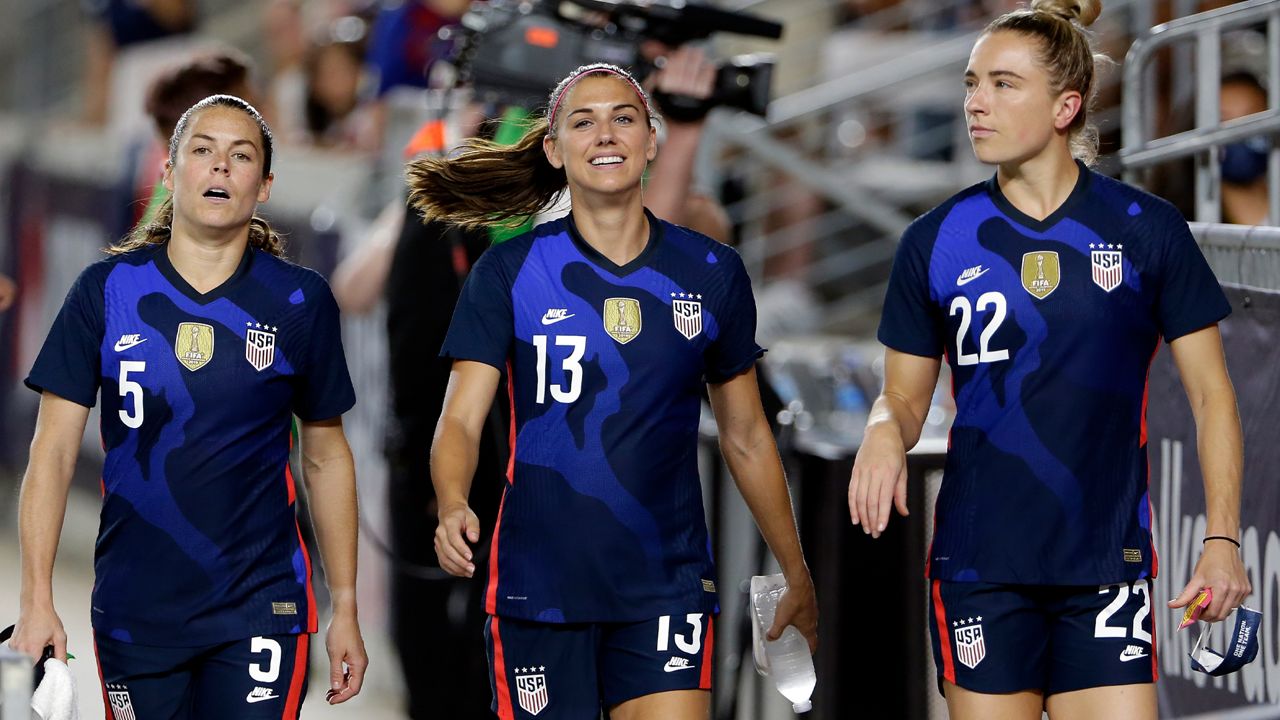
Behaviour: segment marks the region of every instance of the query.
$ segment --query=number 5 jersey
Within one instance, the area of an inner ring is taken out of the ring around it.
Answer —
[[[747,274],[735,250],[648,214],[650,236],[645,250],[625,266],[618,266],[590,247],[579,235],[570,216],[538,226],[532,232],[489,249],[476,264],[463,290],[441,354],[491,365],[508,375],[512,413],[512,457],[489,558],[486,610],[491,614],[547,622],[627,622],[696,611],[716,612],[716,594],[697,466],[697,432],[703,384],[723,382],[750,368],[763,351],[755,342],[755,307]]]
[[[121,641],[156,646],[195,647],[262,635],[317,631],[310,563],[295,520],[295,483],[289,468],[291,415],[306,421],[338,417],[355,402],[341,341],[337,305],[319,274],[250,248],[231,277],[209,293],[198,293],[173,269],[164,244],[109,257],[88,267],[72,286],[26,382],[31,387],[91,408],[101,389],[101,435],[106,454],[102,476],[103,504],[95,557],[92,621],[96,633]]]
[[[1147,375],[1161,336],[1168,342],[1222,320],[1231,309],[1183,219],[1169,203],[1080,166],[1078,183],[1061,208],[1039,221],[1012,207],[994,179],[967,189],[913,223],[904,234],[894,262],[878,337],[888,348],[928,358],[945,354],[951,369],[957,413],[951,433],[943,482],[937,502],[935,535],[928,562],[930,577],[941,580],[1054,585],[1094,585],[1155,575],[1146,450]]]

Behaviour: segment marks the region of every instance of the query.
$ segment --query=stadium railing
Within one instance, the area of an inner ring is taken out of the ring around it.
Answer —
[[[1159,25],[1134,41],[1125,60],[1123,74],[1123,148],[1119,154],[1127,182],[1138,182],[1140,170],[1188,156],[1195,157],[1195,220],[1215,224],[1221,217],[1221,186],[1220,147],[1254,136],[1280,133],[1280,4],[1272,0],[1248,0],[1219,9],[1182,18]],[[1268,110],[1227,122],[1220,121],[1220,95],[1223,72],[1224,33],[1266,23],[1267,46],[1266,50]],[[1155,84],[1151,70],[1161,51],[1189,43],[1194,42],[1195,113],[1193,129],[1157,138]],[[1268,162],[1269,216],[1274,223],[1280,216],[1280,145],[1273,142]]]

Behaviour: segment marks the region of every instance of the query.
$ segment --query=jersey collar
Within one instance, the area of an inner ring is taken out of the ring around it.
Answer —
[[[160,273],[169,281],[172,286],[184,295],[199,304],[207,304],[227,295],[250,270],[255,249],[248,244],[237,267],[230,277],[221,284],[206,293],[200,293],[185,280],[172,264],[167,253],[167,242],[157,246],[153,259]]]
[[[1070,213],[1074,207],[1087,195],[1092,173],[1081,161],[1075,160],[1079,170],[1076,184],[1069,196],[1060,206],[1042,220],[1038,220],[1017,209],[1006,197],[1000,189],[996,173],[987,182],[987,190],[997,208],[1010,220],[1037,232],[1047,231]]]
[[[618,265],[588,244],[581,235],[573,219],[572,213],[566,214],[566,227],[573,242],[578,249],[589,261],[616,276],[623,277],[640,267],[644,266],[660,244],[663,233],[661,223],[646,207],[644,211],[648,219],[650,232],[648,241],[645,247],[637,257],[624,265]]]

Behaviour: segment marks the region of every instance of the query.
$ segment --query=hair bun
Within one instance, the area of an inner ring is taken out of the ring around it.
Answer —
[[[1101,12],[1102,6],[1101,0],[1033,0],[1030,4],[1030,10],[1052,14],[1068,20],[1077,22],[1082,26],[1089,26],[1097,19]]]

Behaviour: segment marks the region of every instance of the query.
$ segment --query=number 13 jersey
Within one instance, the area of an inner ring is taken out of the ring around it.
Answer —
[[[750,368],[763,351],[755,342],[755,307],[744,265],[733,249],[674,225],[649,216],[650,238],[640,256],[619,267],[585,243],[568,217],[541,225],[529,233],[489,249],[474,266],[461,295],[441,354],[489,364],[507,374],[512,408],[512,460],[489,556],[486,610],[491,614],[547,622],[624,622],[718,608],[697,468],[697,433],[704,382],[723,382]]]
[[[943,482],[937,502],[935,536],[928,561],[929,575],[940,580],[1053,585],[1090,585],[1155,575],[1146,450],[1147,375],[1161,336],[1168,342],[1217,322],[1230,313],[1229,304],[1180,215],[1167,202],[1079,166],[1079,180],[1061,208],[1039,222],[1014,208],[1003,195],[995,179],[967,189],[913,223],[904,234],[894,262],[879,332],[881,342],[897,351],[927,357],[945,355],[951,369],[957,414],[951,432]]]

